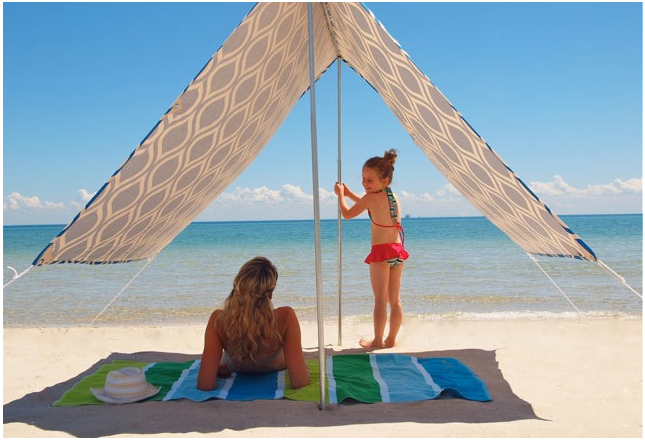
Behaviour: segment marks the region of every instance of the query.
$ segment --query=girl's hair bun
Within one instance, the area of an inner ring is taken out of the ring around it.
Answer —
[[[392,149],[390,149],[384,153],[383,159],[392,165],[395,163],[397,156],[396,150]]]
[[[397,157],[397,152],[393,149],[389,149],[391,150],[386,151],[383,157],[377,156],[371,158],[366,161],[363,167],[367,167],[376,170],[380,179],[388,179],[388,186],[392,181],[394,168],[394,164]]]

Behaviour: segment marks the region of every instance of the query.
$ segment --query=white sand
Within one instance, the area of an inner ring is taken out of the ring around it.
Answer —
[[[314,403],[279,401],[230,402],[213,400],[201,403],[185,401],[139,403],[121,406],[86,406],[58,408],[49,406],[82,375],[88,375],[99,361],[128,358],[153,361],[194,359],[202,352],[202,325],[158,327],[3,329],[4,350],[3,427],[5,437],[113,436],[248,437],[627,437],[642,437],[642,320],[631,318],[438,320],[406,318],[398,347],[383,352],[413,353],[422,356],[455,356],[467,364],[487,385],[493,402],[481,403],[449,398],[415,403],[344,404],[332,406],[322,413]],[[328,353],[356,349],[359,337],[370,335],[372,323],[348,320],[344,325],[344,348],[337,348],[336,323],[329,323],[325,328]],[[314,348],[317,344],[316,323],[303,323],[303,347]],[[307,349],[308,358],[317,356],[313,349]]]

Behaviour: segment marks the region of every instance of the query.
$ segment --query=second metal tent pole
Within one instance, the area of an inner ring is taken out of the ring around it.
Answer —
[[[340,205],[339,203],[338,210],[338,346],[342,346],[342,223]],[[342,173],[341,154],[341,58],[337,57],[338,73],[338,102],[337,106],[338,112],[338,119],[337,123],[338,131],[337,139],[338,143],[338,182],[342,184],[342,180],[341,171]]]
[[[310,78],[311,134],[312,166],[313,188],[314,218],[315,254],[316,282],[317,315],[320,391],[320,402],[319,409],[325,410],[325,358],[324,335],[323,309],[322,286],[320,217],[317,141],[315,94],[314,46],[313,37],[313,20],[312,3],[308,3],[309,58]]]

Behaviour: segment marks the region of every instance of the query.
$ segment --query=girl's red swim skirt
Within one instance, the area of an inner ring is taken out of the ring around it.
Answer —
[[[408,259],[409,253],[404,248],[403,243],[384,243],[372,246],[370,254],[365,258],[365,263],[369,264],[373,262],[379,262],[394,259],[404,260]]]

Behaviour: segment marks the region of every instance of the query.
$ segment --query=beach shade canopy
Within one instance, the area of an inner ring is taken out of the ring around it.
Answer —
[[[156,255],[204,209],[216,199],[257,156],[310,85],[309,73],[307,3],[258,3],[171,106],[141,143],[74,219],[35,259],[34,265],[69,262],[97,264],[133,261]],[[316,80],[339,57],[370,84],[382,98],[417,145],[456,189],[493,223],[529,254],[567,257],[596,261],[596,255],[555,214],[548,209],[487,144],[412,61],[369,10],[359,3],[313,3],[313,18]]]

